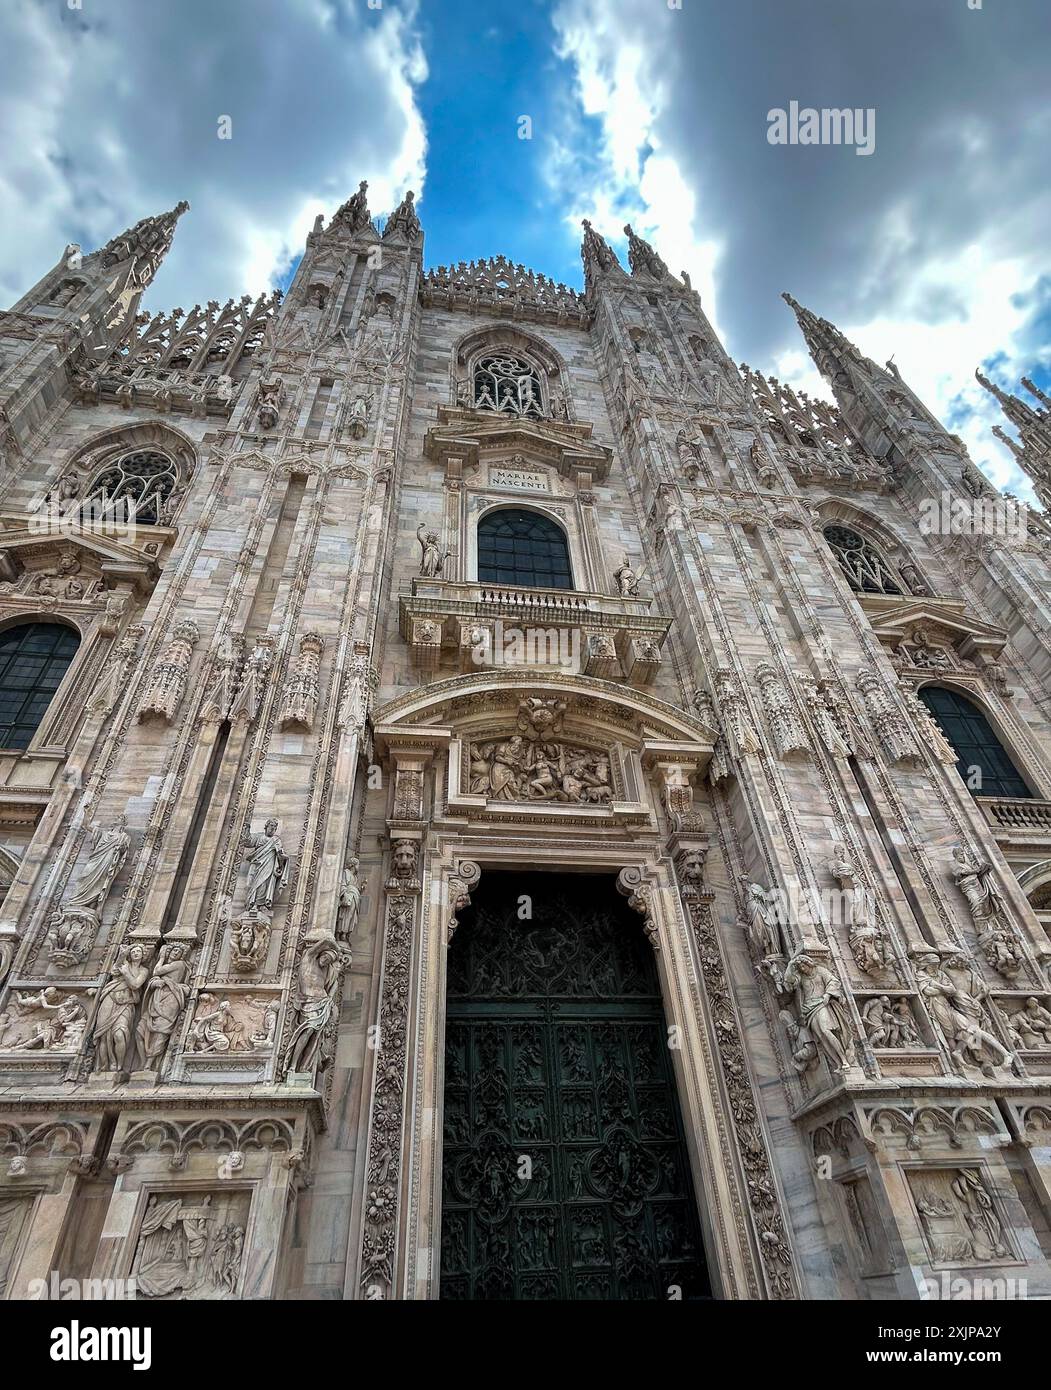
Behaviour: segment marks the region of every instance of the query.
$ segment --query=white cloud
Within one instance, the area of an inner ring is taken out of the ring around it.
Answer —
[[[654,243],[674,274],[686,269],[716,329],[714,283],[720,248],[717,240],[700,238],[694,229],[696,198],[675,157],[662,149],[658,127],[665,110],[667,91],[659,75],[659,54],[629,40],[619,27],[616,12],[601,0],[568,0],[553,13],[559,56],[572,62],[575,74],[575,96],[581,113],[600,122],[601,138],[596,149],[571,108],[563,113],[571,133],[550,147],[546,177],[552,189],[574,189],[564,216],[577,231],[584,216],[623,254],[625,223],[630,222],[637,233]]]
[[[408,185],[422,192],[427,140],[413,89],[427,76],[413,2],[372,11],[352,0],[190,0],[149,6],[148,24],[140,0],[85,0],[82,9],[32,1],[4,14],[0,59],[0,119],[5,155],[0,177],[0,299],[11,302],[52,265],[70,239],[91,250],[134,222],[186,198],[192,203],[150,297],[153,304],[170,306],[264,290],[298,252],[318,210],[330,213],[367,177],[373,212],[389,211]],[[224,114],[232,120],[232,140],[219,140],[217,123]]]
[[[576,74],[576,121],[549,162],[549,183],[572,191],[564,199],[568,219],[588,215],[609,239],[619,238],[625,211],[674,269],[687,268],[730,352],[814,395],[830,396],[777,292],[784,288],[841,329],[879,363],[890,357],[930,409],[965,440],[976,462],[1000,485],[1025,491],[1014,457],[990,434],[993,423],[1006,424],[995,400],[974,381],[974,368],[995,356],[994,380],[1011,389],[1036,362],[1049,360],[1047,339],[1034,341],[1034,307],[1051,229],[1051,202],[1039,178],[1051,129],[1051,111],[1030,37],[1043,0],[1027,0],[987,15],[942,5],[918,12],[905,0],[846,9],[829,30],[817,2],[772,0],[710,12],[627,0],[562,0],[553,17],[559,52]],[[877,106],[877,143],[874,157],[860,161],[841,150],[775,151],[765,140],[767,110],[794,97],[813,104]],[[910,47],[900,48],[901,24],[910,26]]]

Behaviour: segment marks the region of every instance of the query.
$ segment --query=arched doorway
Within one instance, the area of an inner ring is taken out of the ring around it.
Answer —
[[[611,877],[489,872],[462,917],[449,951],[445,1068],[441,1297],[447,1299],[696,1299],[711,1295],[692,1187],[657,971],[651,948]]]

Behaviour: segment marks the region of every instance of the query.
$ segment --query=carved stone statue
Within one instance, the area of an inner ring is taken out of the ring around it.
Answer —
[[[281,381],[260,382],[257,399],[257,413],[258,423],[261,429],[269,431],[275,428],[278,422],[279,416],[281,392]]]
[[[125,818],[122,814],[111,828],[105,829],[97,824],[93,828],[92,848],[84,868],[73,889],[50,921],[47,936],[50,960],[63,969],[83,963],[101,921],[102,910],[113,883],[125,862],[130,844]]]
[[[186,1002],[188,991],[189,962],[187,958],[187,948],[183,943],[175,942],[164,945],[144,991],[142,1012],[136,1029],[136,1033],[144,1069],[151,1070],[159,1066],[168,1042]]]
[[[110,973],[110,981],[101,988],[92,1035],[95,1046],[94,1071],[122,1071],[127,1060],[133,1036],[134,1019],[143,988],[149,976],[149,970],[146,964],[146,948],[136,944],[123,949]]]
[[[1014,1060],[1010,1052],[983,1026],[988,991],[966,962],[954,957],[943,966],[939,956],[932,952],[923,954],[916,960],[916,974],[918,987],[958,1069],[964,1073],[968,1064],[979,1067],[985,1076],[995,1075],[989,1053],[1002,1066],[1010,1067]],[[970,972],[967,985],[957,984],[946,968],[953,964]]]
[[[362,439],[366,433],[371,412],[372,398],[364,394],[359,394],[354,398],[348,411],[347,422],[348,431],[353,438]]]
[[[797,952],[785,968],[783,982],[784,992],[794,992],[800,1021],[809,1031],[833,1072],[845,1071],[850,1065],[848,1051],[851,1029],[844,1005],[842,988],[832,971],[815,961],[804,952]]]
[[[621,597],[639,597],[639,582],[642,571],[636,571],[632,568],[629,557],[625,555],[621,565],[614,572],[613,577]]]
[[[337,935],[344,940],[352,936],[357,927],[362,895],[359,874],[359,859],[355,856],[344,866],[339,895],[339,907]]]
[[[417,529],[417,536],[421,549],[420,576],[427,578],[438,578],[442,577],[446,561],[455,553],[451,550],[442,551],[437,533],[433,531],[428,532],[422,523]]]
[[[350,953],[327,931],[318,929],[306,935],[298,969],[295,1009],[296,1024],[285,1052],[284,1067],[287,1072],[308,1073],[326,1062],[326,1034],[338,992],[341,976],[350,963]]]
[[[952,851],[954,881],[966,898],[981,948],[992,966],[1007,978],[1013,978],[1021,972],[1023,963],[1017,941],[1011,932],[1006,905],[995,883],[992,865],[982,860],[969,858],[963,846],[957,844]]]
[[[279,822],[271,817],[265,824],[264,831],[260,834],[246,836],[244,843],[251,852],[246,861],[249,868],[245,905],[245,911],[264,911],[270,914],[278,890],[286,886],[288,881],[288,860],[277,832]]]
[[[65,900],[63,907],[87,908],[98,915],[114,881],[125,861],[130,844],[125,815],[121,815],[112,827],[105,829],[99,825],[93,827],[92,850],[74,889]]]

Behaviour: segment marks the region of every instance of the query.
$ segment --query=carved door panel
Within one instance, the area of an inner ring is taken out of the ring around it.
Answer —
[[[652,950],[610,879],[546,875],[490,875],[483,879],[450,947],[446,1050],[441,1297],[448,1299],[596,1299],[708,1297],[709,1289]],[[519,919],[523,900],[533,916]]]

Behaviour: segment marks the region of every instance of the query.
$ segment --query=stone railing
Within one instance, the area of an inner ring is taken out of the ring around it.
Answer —
[[[989,798],[977,797],[976,801],[994,832],[1005,833],[1014,838],[1051,838],[1051,802],[1034,798]]]

